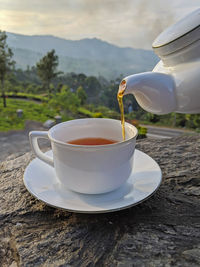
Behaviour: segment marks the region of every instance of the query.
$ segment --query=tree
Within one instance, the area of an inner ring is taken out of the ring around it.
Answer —
[[[94,96],[98,97],[99,94],[101,89],[101,85],[96,77],[92,76],[90,76],[85,79],[85,84],[84,88],[88,96],[89,98],[89,96],[94,97]]]
[[[50,84],[53,78],[57,77],[61,72],[56,72],[56,71],[58,64],[58,57],[55,53],[55,50],[53,49],[44,56],[36,65],[37,69],[37,73],[43,84],[43,85],[48,92],[48,93],[50,97]]]
[[[102,90],[101,100],[103,104],[107,106],[111,109],[117,110],[119,113],[119,105],[117,99],[118,84],[114,83],[115,82],[111,82],[110,85]]]
[[[7,73],[13,68],[15,63],[12,59],[13,55],[12,51],[8,46],[6,41],[7,37],[7,36],[5,32],[0,30],[0,75],[1,87],[3,102],[4,107],[6,107],[6,100],[4,84],[5,78]]]
[[[36,87],[38,86],[33,83],[29,83],[25,90],[27,94],[28,93],[36,93]]]
[[[76,94],[77,92],[77,95],[81,102],[81,105],[84,105],[87,99],[87,95],[82,86],[79,86],[77,89]]]

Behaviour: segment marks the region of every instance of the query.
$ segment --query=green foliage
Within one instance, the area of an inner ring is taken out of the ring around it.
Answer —
[[[109,118],[116,119],[120,120],[120,116],[121,117],[119,113],[113,110],[109,110],[109,111],[105,113],[105,117]]]
[[[95,113],[83,107],[79,107],[78,110],[77,110],[80,115],[84,115],[86,117],[93,117]]]
[[[77,110],[79,110],[79,112],[88,117],[103,117],[107,118],[120,119],[120,114],[117,112],[108,108],[109,107],[101,106],[95,106],[92,104],[88,104],[90,105],[85,105],[85,107],[81,107]]]
[[[199,130],[200,128],[200,115],[196,114],[186,114],[186,121],[185,125],[190,128],[197,129]]]
[[[103,118],[103,114],[100,112],[96,112],[95,114],[94,112],[93,118]]]
[[[107,106],[111,109],[115,109],[113,110],[119,111],[119,107],[117,99],[118,85],[118,84],[113,81],[113,82],[110,83],[109,86],[104,88],[103,91],[102,95],[101,96],[102,103],[105,103],[103,104]]]
[[[52,100],[50,100],[48,106],[53,109],[67,119],[82,117],[93,117],[97,116],[96,113],[102,113],[98,116],[109,118],[120,119],[117,97],[118,86],[121,79],[117,79],[109,82],[102,77],[88,77],[82,74],[69,73],[61,76],[54,77],[49,85],[50,91],[54,94],[51,94]],[[200,130],[200,114],[179,114],[173,113],[165,115],[157,115],[149,113],[140,108],[133,96],[128,95],[123,98],[125,110],[125,116],[127,120],[133,120],[135,119],[144,124],[153,124],[172,127],[182,127]],[[29,67],[25,72],[19,69],[6,74],[4,84],[6,95],[16,98],[20,97],[21,98],[45,101],[49,100],[47,89],[36,80],[37,74],[35,67]],[[133,106],[134,111],[128,114],[128,108],[130,104]]]
[[[44,86],[49,93],[49,96],[51,91],[50,88],[50,83],[53,78],[57,77],[60,72],[58,72],[56,71],[58,64],[58,57],[55,53],[55,50],[53,49],[44,56],[37,64],[37,72]]]
[[[100,112],[101,113],[103,117],[107,118],[120,119],[120,114],[114,110],[111,110],[110,108],[103,106],[98,106],[94,108],[94,111],[98,113]]]
[[[141,139],[146,137],[147,132],[147,128],[145,127],[143,127],[139,125],[137,126],[138,132],[138,139]]]
[[[24,127],[24,123],[26,120],[30,120],[44,122],[49,119],[53,119],[57,113],[46,105],[44,104],[39,104],[29,101],[18,100],[12,99],[7,99],[8,105],[8,106],[5,110],[0,103],[0,131],[6,131],[14,129],[23,129]],[[16,113],[17,109],[22,109],[23,111],[23,116],[22,118],[18,118]]]
[[[146,113],[145,119],[150,122],[153,123],[159,122],[160,118],[159,119],[159,115],[154,114],[147,112]]]
[[[43,95],[32,94],[20,92],[14,93],[16,92],[8,92],[5,94],[9,97],[14,98],[22,98],[32,100],[41,101],[45,102],[48,101],[48,98]]]
[[[26,89],[26,92],[29,93],[36,93],[36,85],[31,83],[31,84],[28,85]]]
[[[70,91],[70,90],[67,86],[63,86],[61,89],[61,92],[55,94],[48,102],[49,106],[53,108],[58,112],[64,111],[64,113],[70,112],[73,113],[77,113],[78,109],[78,108],[80,105],[80,100],[76,94]]]
[[[86,78],[85,81],[85,87],[84,87],[88,96],[91,97],[95,97],[93,96],[99,95],[101,87],[101,86],[97,78],[93,76],[90,76]]]
[[[84,105],[85,104],[87,99],[87,95],[85,91],[84,91],[82,86],[80,86],[78,87],[76,92],[78,97],[80,100],[81,105]]]
[[[35,66],[30,67],[28,66],[27,65],[27,69],[24,71],[20,69],[15,69],[13,72],[13,73],[12,77],[9,77],[9,80],[11,80],[12,84],[23,83],[29,84],[31,83],[37,85],[41,84],[40,80],[37,74],[37,70]]]
[[[5,32],[0,30],[0,79],[1,81],[5,79],[5,76],[7,72],[11,70],[14,66],[15,62],[12,59],[13,55],[12,50],[8,47],[6,39],[7,39],[7,36]]]
[[[2,91],[3,103],[4,107],[6,107],[6,101],[4,83],[5,77],[8,72],[13,68],[15,63],[12,59],[13,55],[12,51],[8,46],[6,41],[7,37],[6,33],[5,32],[0,30],[0,72],[1,90]]]

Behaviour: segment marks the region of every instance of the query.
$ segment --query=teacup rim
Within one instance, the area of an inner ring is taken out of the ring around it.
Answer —
[[[120,141],[116,143],[103,145],[79,145],[66,143],[57,139],[56,140],[53,136],[52,138],[52,132],[56,130],[54,129],[57,128],[64,124],[66,124],[70,122],[71,121],[76,121],[91,120],[95,121],[99,120],[103,120],[116,121],[121,122],[120,120],[107,118],[82,118],[80,119],[76,119],[70,120],[57,124],[51,128],[49,129],[48,134],[49,139],[55,143],[69,147],[73,148],[92,149],[98,149],[109,148],[119,146],[126,144],[131,141],[137,138],[138,134],[138,129],[133,125],[127,122],[125,122],[125,125],[128,125],[134,129],[135,135],[132,137],[125,140]]]

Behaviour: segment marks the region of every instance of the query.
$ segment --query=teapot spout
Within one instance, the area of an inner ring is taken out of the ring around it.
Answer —
[[[123,91],[123,95],[129,94],[133,94],[135,97],[139,105],[145,110],[152,113],[157,114],[166,114],[175,111],[176,107],[175,83],[171,75],[155,72],[145,72],[143,73],[137,74],[125,77],[121,82],[119,87],[119,91]]]

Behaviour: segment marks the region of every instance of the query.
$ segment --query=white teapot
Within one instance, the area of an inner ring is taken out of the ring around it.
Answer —
[[[152,72],[146,72],[128,76],[121,81],[119,90],[125,90],[123,95],[132,93],[141,107],[147,111],[156,114],[166,114],[171,112],[186,113],[200,113],[200,8],[199,8],[175,24],[171,26],[158,36],[153,45],[154,52],[159,56],[161,60],[154,68]]]

